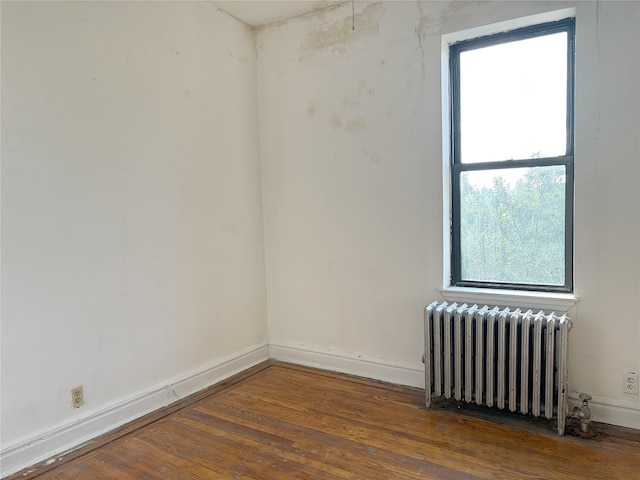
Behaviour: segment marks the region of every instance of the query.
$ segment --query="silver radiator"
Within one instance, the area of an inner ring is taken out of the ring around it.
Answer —
[[[432,396],[438,396],[536,416],[544,416],[550,420],[556,414],[559,436],[564,434],[567,405],[567,351],[568,335],[572,326],[570,318],[565,315],[559,317],[551,313],[493,308],[434,302],[425,308],[425,399],[427,408],[431,407]]]

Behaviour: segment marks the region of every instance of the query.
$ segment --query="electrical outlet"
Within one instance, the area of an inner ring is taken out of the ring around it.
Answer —
[[[625,393],[638,395],[640,386],[639,385],[639,379],[638,373],[634,372],[626,372],[624,376],[624,391]]]
[[[79,386],[71,390],[72,406],[74,408],[78,408],[83,405],[84,401],[83,394],[83,386]]]

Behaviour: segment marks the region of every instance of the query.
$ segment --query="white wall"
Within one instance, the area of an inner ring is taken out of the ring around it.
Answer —
[[[160,395],[185,392],[262,358],[268,325],[272,355],[415,385],[422,379],[422,309],[442,288],[441,34],[564,7],[565,3],[461,3],[357,2],[356,31],[351,33],[350,5],[259,30],[257,66],[252,33],[205,2],[2,2],[2,396],[2,475],[26,465],[65,444],[114,425],[111,421],[157,407]],[[594,395],[596,419],[638,427],[639,398],[622,394],[621,375],[626,370],[640,370],[640,226],[639,3],[576,3],[578,19],[576,137],[576,292],[580,299],[572,335],[570,387]],[[70,409],[69,388],[84,384],[86,405],[78,411]],[[263,246],[266,251],[268,308],[266,304]]]
[[[2,439],[3,449],[100,411],[263,346],[266,358],[266,319],[261,191],[257,119],[255,46],[253,34],[239,22],[204,2],[2,2]],[[70,388],[83,384],[86,404],[79,410],[70,409]]]
[[[414,384],[422,381],[422,307],[440,296],[443,274],[442,210],[441,35],[573,5],[556,2],[386,2],[376,3],[356,2],[356,31],[351,32],[351,5],[317,15],[303,17],[260,30],[258,37],[258,89],[263,180],[270,348],[273,356]],[[640,371],[640,230],[639,57],[640,2],[575,3],[577,10],[576,157],[576,293],[581,302],[570,313],[574,319],[570,355],[570,390],[593,394],[596,419],[640,428],[640,397],[622,394],[622,373],[628,370]]]

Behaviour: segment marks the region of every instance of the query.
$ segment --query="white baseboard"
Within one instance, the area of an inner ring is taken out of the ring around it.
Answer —
[[[413,387],[424,388],[424,370],[420,367],[409,367],[393,364],[374,358],[322,348],[290,344],[282,342],[278,343],[271,342],[269,346],[269,354],[271,358],[301,365],[320,368]],[[609,399],[594,397],[590,404],[593,421],[636,429],[640,429],[640,409],[633,404],[613,401]],[[570,407],[581,404],[576,395],[570,395]]]
[[[269,342],[269,354],[270,358],[306,366],[319,368],[384,381],[401,385],[424,388],[424,369],[417,366],[412,367],[386,362],[378,358],[316,347],[283,343]]]
[[[144,415],[171,404],[180,399],[232,376],[270,358],[297,364],[329,370],[402,385],[424,388],[424,369],[420,366],[403,366],[374,357],[316,347],[273,342],[254,346],[218,360],[210,365],[151,389],[147,389],[97,411],[89,412],[85,417],[73,420],[4,448],[0,452],[0,477],[4,477],[48,459],[51,463],[61,460],[65,453],[89,442],[94,438]],[[640,411],[635,404],[594,397],[590,405],[594,421],[636,429],[640,429]],[[570,397],[570,407],[580,403],[573,393]]]
[[[82,418],[77,418],[47,431],[2,449],[0,453],[0,477],[4,477],[46,460],[51,463],[61,460],[65,453],[87,443],[92,439],[144,415],[171,404],[182,398],[219,382],[268,359],[268,345],[265,343],[253,346],[217,360],[212,364],[153,388],[146,389],[94,412],[89,412]]]

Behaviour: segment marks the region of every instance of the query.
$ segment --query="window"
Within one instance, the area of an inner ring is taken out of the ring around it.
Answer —
[[[455,43],[449,46],[451,142],[451,286],[478,287],[557,292],[573,292],[573,113],[574,19],[570,18]]]

